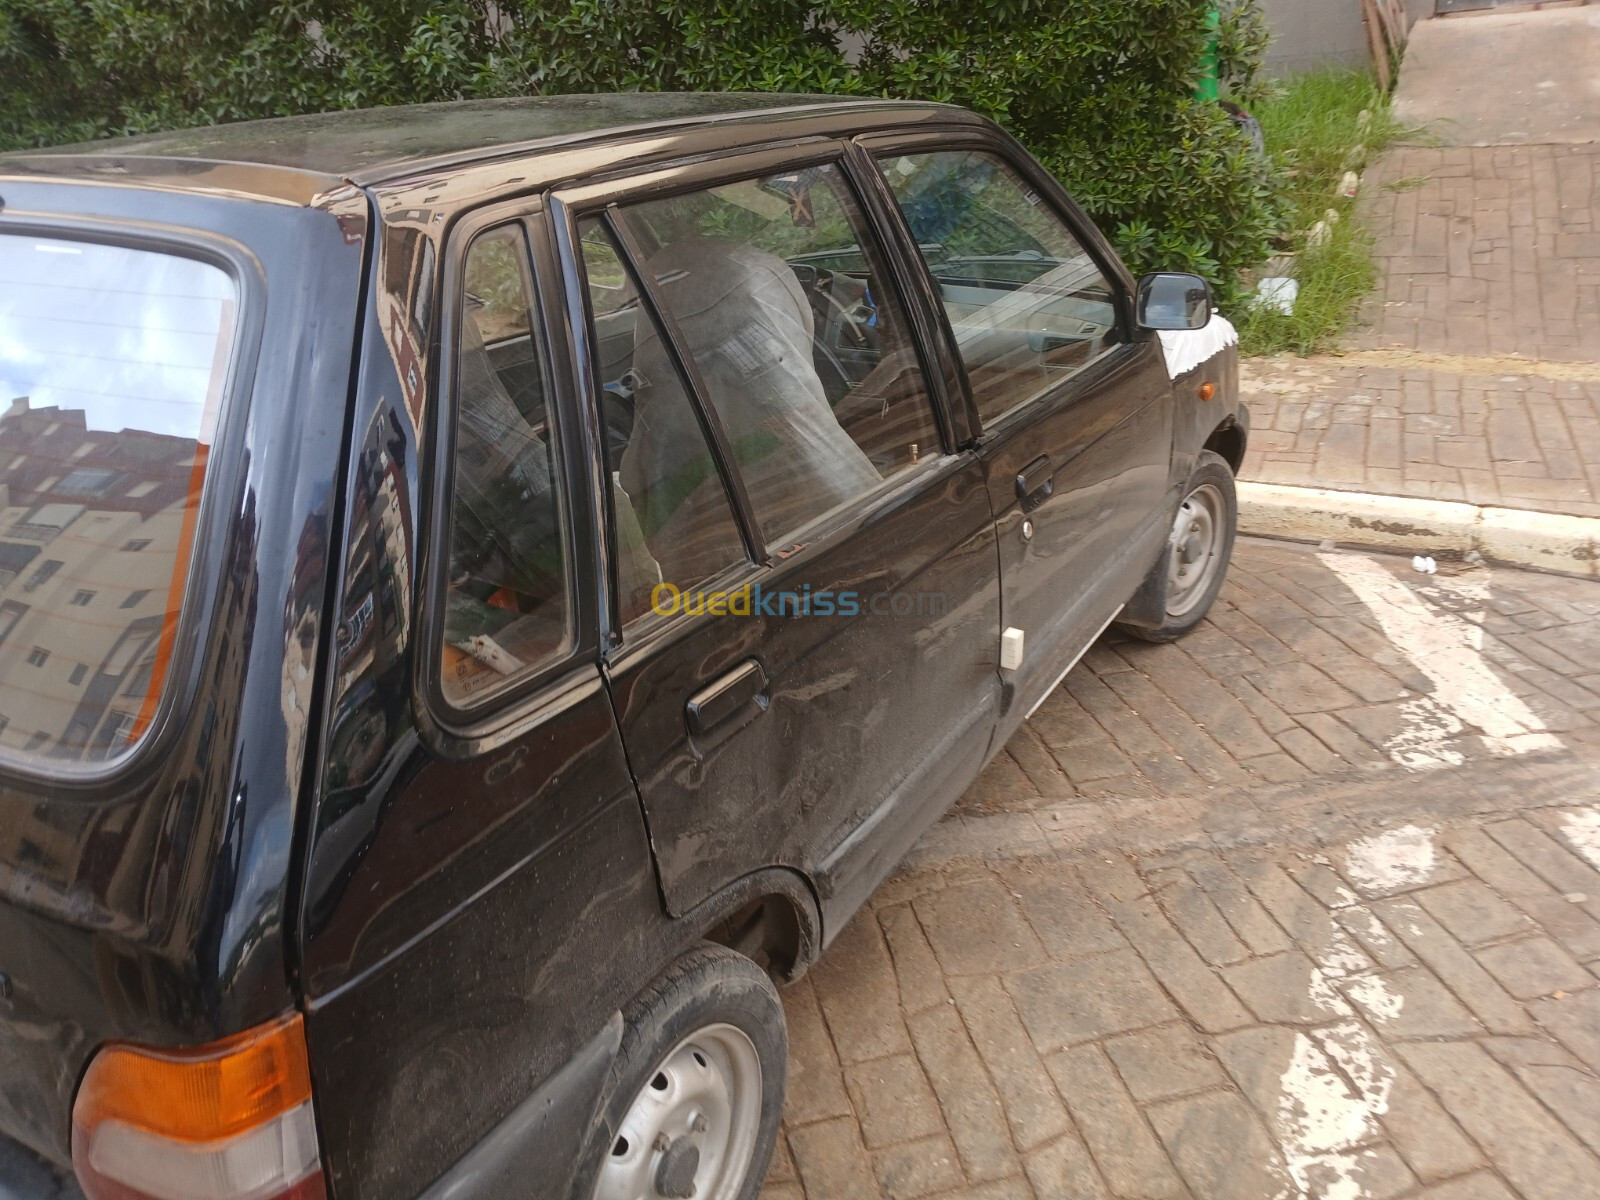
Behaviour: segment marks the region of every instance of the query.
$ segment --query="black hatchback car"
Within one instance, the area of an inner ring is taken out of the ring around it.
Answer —
[[[284,119],[0,158],[0,1089],[0,1168],[20,1195],[52,1195],[68,1169],[95,1200],[753,1197],[782,1111],[787,1038],[773,981],[797,976],[1111,622],[1161,641],[1197,625],[1222,584],[1236,523],[1233,480],[1247,437],[1229,332],[1195,276],[1130,278],[1102,236],[1020,146],[989,122],[950,106],[798,97],[636,95],[474,103]]]

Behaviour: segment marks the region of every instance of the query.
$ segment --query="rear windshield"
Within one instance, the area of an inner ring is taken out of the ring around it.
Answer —
[[[176,254],[75,240],[0,235],[0,753],[47,761],[98,761],[117,757],[143,735],[155,713],[172,658],[198,503],[233,339],[237,295],[234,279],[218,267]]]

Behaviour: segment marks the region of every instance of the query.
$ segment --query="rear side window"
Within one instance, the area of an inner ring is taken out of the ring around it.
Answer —
[[[548,413],[544,353],[533,318],[527,247],[520,225],[494,229],[472,242],[465,261],[455,365],[454,414],[455,426],[449,557],[441,673],[444,698],[458,708],[470,708],[506,691],[563,653],[571,640],[566,553],[555,440]]]
[[[201,492],[234,341],[239,292],[230,274],[206,262],[153,250],[44,237],[0,235],[0,749],[36,760],[98,761],[118,757],[148,730],[169,675]]]

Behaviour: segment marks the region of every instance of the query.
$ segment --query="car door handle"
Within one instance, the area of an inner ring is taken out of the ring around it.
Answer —
[[[1018,473],[1015,480],[1016,493],[1025,511],[1036,507],[1053,494],[1053,464],[1048,456],[1040,456],[1025,467]]]
[[[701,737],[741,714],[751,717],[765,711],[769,702],[767,694],[768,678],[758,662],[750,658],[691,696],[686,705],[686,719],[690,734]]]

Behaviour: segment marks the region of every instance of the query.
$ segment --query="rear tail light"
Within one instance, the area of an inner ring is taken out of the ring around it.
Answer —
[[[111,1043],[95,1054],[79,1090],[73,1112],[73,1161],[78,1180],[89,1200],[325,1200],[325,1189],[311,1104],[311,1084],[301,1017],[294,1014],[208,1046],[180,1051]]]

